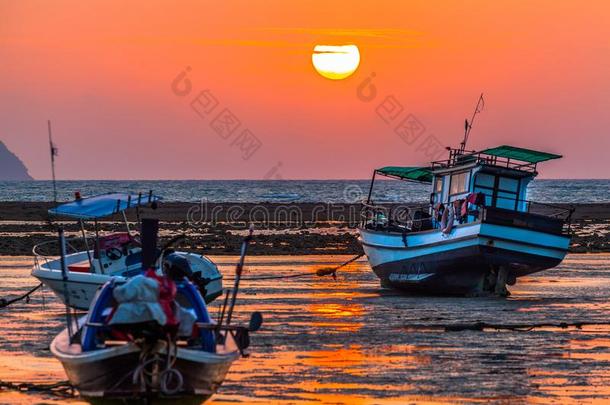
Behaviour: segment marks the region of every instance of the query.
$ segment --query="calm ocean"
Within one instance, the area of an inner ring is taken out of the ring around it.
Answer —
[[[366,180],[174,180],[154,181],[98,180],[84,181],[58,181],[58,200],[72,200],[74,191],[80,191],[84,197],[107,192],[146,192],[152,190],[166,201],[200,201],[204,199],[211,202],[356,202],[366,198],[370,182]],[[610,202],[610,180],[536,180],[530,184],[528,199],[541,202],[570,203],[593,202]],[[419,202],[427,200],[428,185],[388,180],[382,180],[375,183],[374,198],[376,202]],[[2,181],[0,185],[0,201],[52,201],[52,181]]]

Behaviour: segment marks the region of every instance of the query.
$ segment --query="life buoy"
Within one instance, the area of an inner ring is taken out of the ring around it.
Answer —
[[[456,216],[455,213],[455,206],[456,205],[452,204],[443,212],[443,217],[441,221],[441,229],[443,234],[449,234],[451,231],[453,227],[454,221]]]

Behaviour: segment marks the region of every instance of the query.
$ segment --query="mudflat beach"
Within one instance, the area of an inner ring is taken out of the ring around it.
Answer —
[[[153,216],[161,221],[162,237],[166,238],[182,233],[188,235],[188,242],[181,248],[205,254],[224,255],[237,254],[245,230],[250,222],[256,226],[256,237],[249,252],[254,255],[343,254],[357,254],[362,252],[357,240],[356,227],[360,219],[360,204],[292,203],[212,203],[162,202],[156,210],[148,208],[143,209],[142,215]],[[47,210],[55,204],[38,202],[0,202],[0,255],[30,255],[33,245],[56,237],[55,228],[50,226]],[[575,207],[572,219],[573,236],[570,251],[574,253],[597,252],[610,252],[610,203],[559,204],[564,208]],[[102,230],[120,230],[124,228],[118,216],[100,223]],[[80,228],[72,221],[66,221],[61,224],[69,234],[77,235]],[[127,217],[135,227],[136,216],[132,211]]]
[[[610,399],[610,303],[610,254],[570,254],[558,268],[521,279],[511,290],[511,298],[408,297],[379,287],[379,282],[363,258],[338,272],[337,279],[313,277],[317,269],[342,262],[350,256],[342,255],[268,256],[248,257],[237,316],[242,321],[253,311],[262,311],[265,321],[262,329],[253,336],[249,357],[238,359],[210,404],[329,404],[480,403],[607,403]],[[67,379],[60,364],[49,352],[49,343],[64,325],[64,308],[49,290],[34,293],[29,303],[21,302],[2,310],[3,337],[0,341],[0,380],[13,382],[54,383]],[[37,282],[29,274],[34,259],[29,256],[1,256],[0,261],[1,297],[17,295]],[[83,403],[81,399],[36,392],[0,391],[0,403]],[[236,256],[212,256],[226,279],[232,278]],[[476,325],[481,322],[499,324],[510,329],[449,330],[452,325]],[[307,272],[313,276],[281,280],[250,280],[255,277],[288,275]],[[209,305],[211,313],[216,316],[221,299]],[[511,325],[533,325],[510,330]],[[585,323],[581,328],[566,325]]]

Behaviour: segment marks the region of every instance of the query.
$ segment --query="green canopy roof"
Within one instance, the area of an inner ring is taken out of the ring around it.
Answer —
[[[402,179],[430,183],[432,182],[433,175],[429,168],[425,167],[400,167],[390,166],[375,170],[376,172],[385,176],[394,177]]]
[[[563,156],[554,154],[505,145],[488,149],[482,151],[480,153],[517,160],[530,163],[536,163],[549,160],[561,158]]]

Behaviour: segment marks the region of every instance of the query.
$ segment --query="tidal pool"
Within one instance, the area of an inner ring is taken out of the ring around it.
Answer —
[[[275,280],[244,280],[236,314],[244,322],[253,310],[263,311],[265,322],[261,331],[253,335],[250,356],[235,363],[218,393],[210,402],[216,404],[254,403],[304,404],[505,403],[605,403],[610,400],[610,324],[610,284],[610,254],[570,255],[558,268],[524,279],[510,289],[511,298],[406,297],[390,290],[382,290],[365,261],[359,261],[339,271],[337,279],[310,277]],[[29,303],[21,302],[0,310],[0,381],[50,383],[66,379],[61,366],[48,352],[48,344],[64,325],[64,309],[49,291],[34,293]],[[348,256],[298,256],[248,257],[245,277],[276,276],[306,272],[340,263],[350,257]],[[0,297],[15,296],[38,283],[29,274],[33,259],[29,257],[0,257]],[[508,325],[522,324],[531,325],[587,322],[601,324],[579,328],[543,327],[522,331],[487,329],[476,331],[445,332],[443,326],[478,322]],[[79,399],[65,399],[46,394],[0,391],[0,403],[83,402]],[[213,257],[227,278],[232,278],[236,257]],[[210,309],[214,316],[221,302],[215,302]]]

